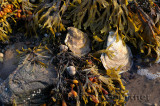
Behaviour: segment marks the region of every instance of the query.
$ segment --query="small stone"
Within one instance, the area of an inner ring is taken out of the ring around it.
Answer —
[[[46,37],[50,36],[49,35],[45,33],[44,36]]]
[[[76,73],[76,68],[73,66],[69,66],[68,68],[67,66],[67,70],[69,74],[69,75],[74,76]]]
[[[60,45],[59,49],[60,47],[60,51],[65,51],[63,52],[68,51],[68,47],[65,45]]]
[[[57,37],[61,36],[62,34],[58,32],[56,32],[55,35]]]

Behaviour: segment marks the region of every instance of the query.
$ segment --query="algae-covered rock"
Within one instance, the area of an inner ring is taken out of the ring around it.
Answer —
[[[22,55],[23,54],[20,58],[19,64],[18,66],[9,76],[0,86],[0,101],[1,101],[5,104],[11,104],[15,102],[17,104],[24,104],[22,105],[29,104],[40,104],[45,102],[48,98],[49,94],[43,94],[47,92],[48,92],[47,87],[51,86],[56,84],[57,82],[56,77],[57,79],[57,73],[55,69],[55,66],[50,63],[49,61],[51,57],[52,56],[48,54],[48,48],[44,47],[43,48],[39,47],[38,48],[31,51],[31,49],[27,50],[19,51]],[[27,52],[32,51],[29,53]]]
[[[43,101],[43,99],[44,95],[39,96],[40,97],[35,96],[33,97],[32,95],[34,92],[35,91],[44,89],[49,86],[56,83],[55,77],[56,79],[56,73],[53,65],[49,66],[49,68],[45,68],[40,66],[41,65],[33,65],[31,64],[27,66],[25,65],[18,68],[1,84],[0,89],[0,100],[4,103],[8,104],[12,104],[13,102],[13,100],[15,100],[17,104],[24,104],[28,102],[28,103],[32,102],[41,103],[45,101],[45,98],[47,98],[47,95],[44,96],[46,96]],[[42,93],[38,94],[40,95]],[[40,99],[39,100],[39,101],[36,100]]]

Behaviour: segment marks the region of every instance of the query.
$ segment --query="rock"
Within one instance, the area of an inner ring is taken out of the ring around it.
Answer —
[[[53,65],[47,62],[52,58],[48,55],[44,54],[47,51],[44,51],[40,48],[38,48],[38,50],[42,50],[43,54],[43,56],[39,52],[35,52],[35,54],[33,54],[34,51],[21,57],[20,59],[24,59],[20,61],[18,66],[0,86],[0,101],[1,101],[5,104],[12,104],[14,100],[15,101],[17,105],[27,104],[31,105],[32,104],[37,105],[40,103],[45,103],[47,99],[48,101],[49,94],[45,94],[47,91],[48,93],[47,87],[54,85],[57,83],[57,73],[55,69],[54,65]]]
[[[15,100],[17,104],[25,104],[31,102],[31,101],[38,104],[44,102],[45,100],[44,98],[44,101],[42,97],[47,96],[45,97],[46,99],[48,95],[45,95],[41,94],[41,92],[36,96],[34,98],[33,94],[35,94],[34,91],[41,90],[45,90],[49,86],[56,84],[56,72],[53,65],[49,66],[49,68],[44,68],[39,65],[35,65],[35,66],[30,64],[29,66],[23,66],[18,68],[20,69],[15,70],[13,74],[9,75],[9,77],[4,81],[0,87],[0,101],[1,101],[6,104],[12,104],[13,102],[13,100]],[[33,69],[34,66],[34,71]]]
[[[72,27],[68,27],[68,31],[65,41],[65,43],[73,53],[74,55],[80,57],[85,55],[90,52],[91,48],[90,50],[90,41],[87,35],[87,34],[76,28]]]
[[[120,66],[122,66],[120,70],[121,70],[120,73],[128,71],[132,66],[133,63],[132,58],[133,57],[130,49],[126,44],[124,45],[123,45],[121,37],[118,35],[115,34],[117,33],[112,31],[108,33],[110,34],[109,35],[107,41],[107,42],[106,46],[110,48],[107,49],[113,51],[114,56],[111,57],[111,59],[107,56],[108,55],[104,53],[101,55],[101,59],[102,63],[106,70],[109,69],[113,68],[117,69]],[[119,41],[116,41],[116,36],[120,37],[119,38]],[[110,47],[108,46],[112,46]]]
[[[7,78],[9,74],[10,74],[17,68],[19,59],[18,58],[17,56],[18,52],[17,54],[16,49],[21,49],[24,45],[24,43],[18,42],[20,43],[16,43],[14,44],[9,46],[7,50],[5,51],[3,59],[3,65],[0,69],[0,78],[4,79],[3,80]]]

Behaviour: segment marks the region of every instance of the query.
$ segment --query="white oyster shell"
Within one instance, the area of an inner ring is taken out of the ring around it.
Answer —
[[[122,65],[120,73],[126,72],[126,71],[130,70],[130,67],[131,69],[133,63],[132,58],[133,57],[130,49],[127,45],[123,45],[121,37],[118,35],[119,36],[119,40],[117,43],[116,38],[115,32],[111,31],[110,30],[109,35],[107,41],[107,47],[111,45],[112,43],[112,46],[107,50],[110,50],[114,52],[113,54],[115,55],[111,57],[111,59],[106,55],[108,54],[102,53],[101,55],[101,59],[102,63],[106,70],[109,69],[113,68],[117,69],[120,65],[121,67]]]
[[[76,28],[72,27],[68,27],[68,29],[67,27],[68,31],[65,41],[65,43],[73,53],[74,55],[80,57],[85,55],[90,52],[91,48],[90,50],[90,41],[87,35],[87,34]]]

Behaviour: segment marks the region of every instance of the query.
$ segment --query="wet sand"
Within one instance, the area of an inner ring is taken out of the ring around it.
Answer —
[[[127,106],[160,106],[160,78],[158,78],[154,80],[149,80],[144,76],[139,75],[136,73],[137,69],[133,69],[128,72],[122,74],[122,77],[125,83],[123,84],[125,85],[127,90],[129,90],[129,95],[127,103]],[[160,64],[153,64],[152,66],[148,67],[144,67],[142,68],[148,69],[151,73],[160,72]]]

